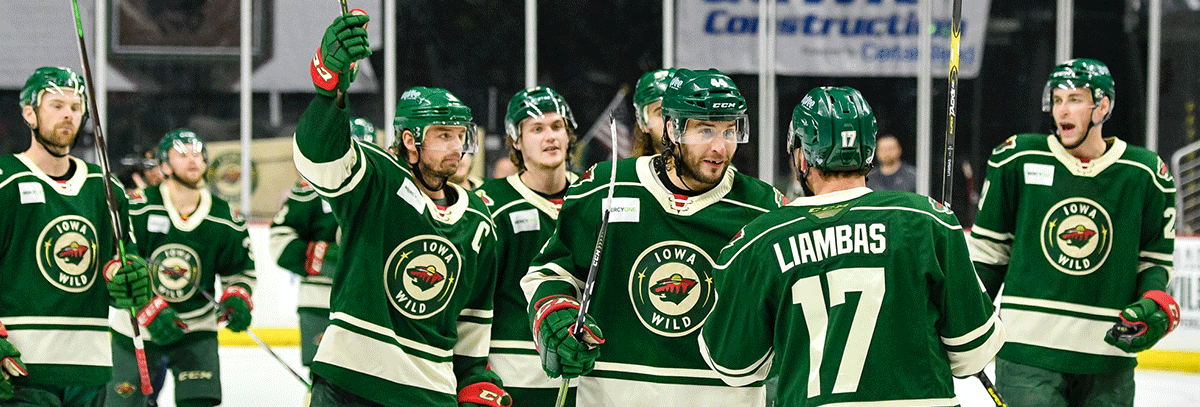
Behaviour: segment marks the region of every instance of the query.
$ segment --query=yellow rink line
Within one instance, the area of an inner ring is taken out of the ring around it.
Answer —
[[[1200,373],[1200,352],[1175,351],[1167,350],[1148,350],[1138,355],[1139,369],[1177,371],[1182,372]],[[300,336],[298,328],[284,328],[252,328],[251,330],[265,343],[273,347],[278,346],[282,347],[299,346]],[[223,328],[219,333],[219,342],[221,346],[248,346],[253,347],[258,345],[245,333],[234,333]]]

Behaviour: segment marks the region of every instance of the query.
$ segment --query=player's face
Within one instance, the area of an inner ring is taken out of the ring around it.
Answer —
[[[556,112],[550,112],[539,118],[531,118],[523,119],[520,124],[520,135],[515,146],[522,154],[527,169],[551,170],[565,165],[569,137],[564,119]]]
[[[63,89],[62,93],[46,91],[42,91],[40,103],[35,110],[30,106],[24,107],[23,112],[27,123],[37,127],[36,134],[37,141],[53,154],[60,156],[68,154],[71,146],[79,130],[84,112],[83,100],[75,93],[74,89]]]
[[[736,134],[738,124],[734,121],[712,121],[691,119],[686,121],[686,127],[680,139],[688,142],[680,142],[678,146],[683,163],[676,163],[679,169],[680,176],[690,189],[706,189],[714,186],[721,181],[737,148],[737,143],[724,136],[726,134]]]
[[[651,103],[645,106],[644,110],[647,127],[644,130],[651,136],[653,141],[655,150],[661,152],[663,143],[662,141],[664,124],[662,116],[662,100]]]
[[[194,144],[189,143],[183,145],[182,152],[177,148],[172,148],[168,153],[168,161],[163,167],[163,172],[169,174],[175,179],[184,185],[193,188],[197,188],[201,185],[207,166],[203,156],[201,148],[197,148]]]
[[[1098,123],[1102,120],[1107,108],[1105,104],[1093,110],[1096,105],[1089,90],[1085,88],[1068,89],[1054,88],[1052,94],[1052,114],[1056,123],[1056,127],[1063,145],[1077,145],[1088,136],[1084,133],[1089,130],[1089,124]]]
[[[901,147],[895,139],[888,137],[890,138],[880,138],[877,143],[876,157],[880,165],[890,165],[899,161],[901,153]]]
[[[433,176],[444,179],[448,178],[454,175],[458,169],[463,155],[463,148],[467,138],[467,130],[465,126],[431,125],[425,128],[425,136],[421,147],[422,151],[419,164],[423,175]]]

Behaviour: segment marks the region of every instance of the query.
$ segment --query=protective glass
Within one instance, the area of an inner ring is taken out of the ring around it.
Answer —
[[[749,123],[745,115],[725,117],[714,117],[710,119],[671,119],[672,134],[679,134],[676,141],[681,144],[703,144],[710,143],[718,137],[729,143],[735,143],[739,144],[749,142]],[[685,129],[681,131],[677,129]]]
[[[452,121],[436,121],[424,126],[422,140],[418,145],[422,148],[435,151],[458,151],[464,153],[472,154],[476,152],[477,148],[476,138],[473,130],[475,124]]]

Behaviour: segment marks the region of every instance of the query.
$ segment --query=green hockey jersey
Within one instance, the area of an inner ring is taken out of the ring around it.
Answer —
[[[100,168],[74,157],[68,157],[75,165],[74,176],[63,182],[53,181],[23,154],[0,157],[0,199],[8,208],[0,219],[0,280],[4,281],[0,296],[0,320],[7,328],[10,341],[20,353],[29,373],[26,382],[50,385],[103,385],[111,379],[112,356],[107,317],[109,298],[102,272],[103,265],[115,257],[114,236]],[[128,230],[128,208],[123,186],[113,179],[113,186],[124,226]],[[131,239],[126,241],[126,249],[135,253],[137,249]]]
[[[151,285],[155,294],[163,297],[187,325],[190,332],[207,331],[214,332],[218,329],[216,308],[200,289],[219,301],[221,294],[212,292],[219,277],[222,288],[237,284],[252,293],[256,282],[255,268],[248,234],[243,217],[232,209],[227,202],[213,195],[206,189],[200,189],[200,200],[195,210],[186,217],[179,213],[169,194],[165,193],[161,186],[153,186],[129,195],[133,232],[139,242],[139,254],[150,263]],[[132,336],[129,310],[111,309],[109,321],[114,331],[126,337]],[[151,339],[148,330],[144,329],[139,331],[145,340]]]
[[[697,333],[715,302],[712,275],[713,259],[736,232],[751,220],[781,205],[783,195],[767,184],[729,169],[722,180],[711,190],[694,197],[672,194],[661,182],[652,165],[653,156],[619,160],[607,238],[596,276],[590,312],[606,336],[593,371],[578,380],[578,406],[646,405],[667,406],[728,405],[761,405],[766,402],[761,380],[748,388],[730,388],[706,365],[696,346]],[[588,170],[569,190],[560,213],[558,229],[531,264],[529,274],[522,279],[522,289],[532,304],[551,295],[580,295],[593,255],[613,167],[612,162],[603,162]]]
[[[297,300],[298,308],[328,311],[330,293],[332,282],[331,276],[335,275],[337,264],[333,262],[324,262],[319,265],[308,264],[307,253],[309,243],[319,241],[335,243],[338,233],[338,226],[329,203],[319,197],[316,191],[306,182],[301,180],[293,187],[281,209],[276,215],[270,228],[270,245],[279,265],[300,277]],[[308,268],[316,269],[320,275],[309,275]]]
[[[318,95],[303,115],[297,129],[293,157],[302,176],[329,202],[342,230],[343,255],[334,279],[330,303],[330,321],[312,365],[312,371],[335,385],[386,406],[457,406],[456,396],[459,383],[486,368],[492,311],[496,236],[488,211],[480,198],[451,183],[446,193],[457,197],[453,205],[441,209],[419,189],[410,169],[393,155],[369,143],[351,142],[346,111],[335,107],[331,98]]]
[[[1135,367],[1135,354],[1126,353],[1102,340],[1124,307],[1139,299],[1142,290],[1163,289],[1172,265],[1175,217],[1175,189],[1170,171],[1157,154],[1117,139],[1107,139],[1110,148],[1101,156],[1086,163],[1069,154],[1052,134],[1025,134],[1012,137],[992,151],[975,226],[969,237],[972,258],[990,292],[1002,282],[1001,315],[1008,328],[1008,341],[998,356],[1010,361],[1066,373],[1099,373]],[[1139,288],[1139,281],[1158,281]]]
[[[498,268],[489,362],[491,367],[503,380],[508,391],[513,393],[516,405],[553,405],[553,397],[542,400],[533,392],[520,392],[519,388],[558,389],[562,379],[551,379],[544,372],[531,335],[526,300],[520,289],[520,280],[525,275],[532,260],[554,231],[562,202],[553,203],[526,186],[517,174],[487,181],[474,191],[490,209],[498,241],[497,262]],[[567,172],[567,183],[573,183],[579,176]]]
[[[876,191],[864,187],[799,199],[748,224],[721,253],[715,269],[717,303],[700,334],[700,351],[708,363],[733,386],[761,381],[773,368],[779,375],[776,401],[778,406],[858,405],[869,402],[886,402],[898,406],[958,406],[952,376],[969,376],[982,370],[1004,343],[1004,329],[972,266],[961,226],[951,211],[928,197],[906,192]]]

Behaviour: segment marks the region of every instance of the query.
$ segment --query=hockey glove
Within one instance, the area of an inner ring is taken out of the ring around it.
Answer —
[[[335,98],[339,92],[344,93],[357,74],[357,61],[371,55],[365,25],[370,18],[364,14],[353,14],[337,16],[325,32],[321,43],[310,65],[310,75],[316,88],[317,93]],[[362,12],[355,9],[355,13]]]
[[[502,387],[502,383],[499,377],[492,370],[486,370],[481,374],[469,377],[461,382],[457,395],[458,405],[462,407],[508,407],[512,405],[512,398]]]
[[[179,341],[187,331],[188,327],[180,318],[175,310],[160,296],[155,296],[150,302],[137,313],[138,324],[146,328],[153,342],[158,345],[167,345]]]
[[[228,321],[226,327],[234,332],[241,332],[246,330],[249,326],[251,322],[253,305],[249,291],[243,287],[236,285],[231,285],[225,289],[220,301],[221,315],[218,321]]]
[[[130,309],[141,306],[150,302],[154,295],[151,289],[151,283],[146,261],[137,255],[127,254],[125,258],[125,264],[122,264],[115,259],[109,261],[104,268],[104,274],[107,281],[107,288],[112,299],[112,306],[119,309]]]
[[[309,276],[321,275],[329,277],[333,277],[331,272],[336,269],[336,265],[340,258],[340,246],[335,243],[321,241],[309,242],[306,252],[306,258],[305,269]]]
[[[0,384],[0,400],[7,400],[13,397],[15,390],[10,377],[17,376],[24,376],[28,374],[23,362],[19,358],[21,354],[7,339],[8,335],[6,329],[0,323],[0,374],[2,374],[3,380]]]
[[[1120,314],[1121,322],[1116,324],[1103,339],[1108,343],[1126,352],[1137,353],[1148,349],[1155,345],[1159,340],[1178,326],[1180,319],[1180,311],[1177,303],[1170,295],[1163,291],[1153,290],[1146,293],[1142,299],[1128,306]]]
[[[590,315],[585,315],[584,324],[578,338],[582,339],[582,344],[572,330],[581,305],[571,297],[558,295],[544,298],[536,304],[536,312],[533,326],[543,369],[549,377],[558,377],[571,378],[587,374],[593,369],[595,360],[599,355],[598,345],[604,342],[602,332]]]

